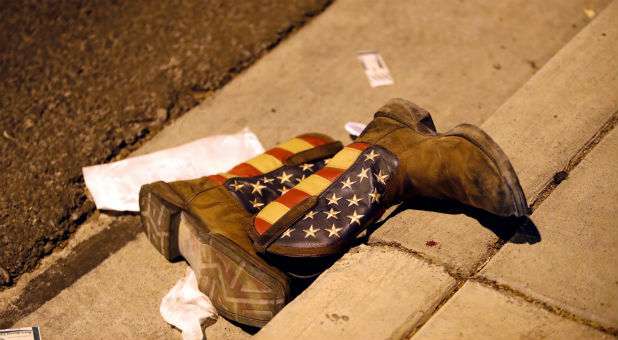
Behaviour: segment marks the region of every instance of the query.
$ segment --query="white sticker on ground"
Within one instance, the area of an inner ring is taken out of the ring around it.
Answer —
[[[26,328],[12,329],[8,329],[0,330],[0,339],[7,340],[40,340],[40,335],[38,327],[28,327]]]
[[[374,51],[370,51],[366,52],[358,52],[357,57],[361,63],[368,78],[370,83],[371,87],[385,86],[394,84],[393,79],[385,62],[378,52]]]
[[[351,135],[355,136],[359,136],[365,128],[366,124],[359,123],[355,122],[347,122],[345,125],[345,130]]]

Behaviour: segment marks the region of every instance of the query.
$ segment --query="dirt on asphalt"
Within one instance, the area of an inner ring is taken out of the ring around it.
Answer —
[[[274,0],[234,1],[177,0],[173,1],[18,1],[0,0],[0,286],[12,285],[21,274],[34,268],[41,257],[51,252],[66,239],[94,209],[94,204],[87,196],[81,173],[81,167],[105,162],[125,155],[139,143],[197,104],[204,94],[221,87],[291,32],[327,6],[331,0],[278,1]]]

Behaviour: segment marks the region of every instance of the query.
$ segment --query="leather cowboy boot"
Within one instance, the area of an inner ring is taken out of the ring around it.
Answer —
[[[376,113],[373,120],[356,140],[338,153],[321,169],[269,204],[256,215],[252,228],[248,231],[258,252],[268,254],[274,263],[288,261],[301,268],[303,259],[323,258],[344,252],[357,235],[378,219],[387,207],[415,196],[454,200],[503,216],[522,216],[528,212],[526,200],[516,174],[505,154],[491,138],[477,127],[465,124],[458,126],[444,134],[436,133],[430,113],[412,103],[401,99],[391,99]]]
[[[192,180],[167,183],[161,181],[141,186],[139,198],[140,211],[143,228],[154,247],[169,260],[184,257],[189,263],[197,277],[200,290],[208,295],[221,315],[247,325],[262,327],[289,301],[289,278],[278,269],[270,265],[257,255],[246,232],[252,222],[254,214],[271,201],[278,197],[306,177],[324,166],[324,158],[330,157],[342,148],[341,144],[322,134],[305,134],[292,139],[275,147],[258,156],[236,166],[227,172]]]

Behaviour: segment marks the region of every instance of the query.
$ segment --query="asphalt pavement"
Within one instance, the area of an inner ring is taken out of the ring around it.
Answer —
[[[0,156],[0,288],[13,285],[21,274],[34,268],[42,258],[63,245],[94,210],[94,204],[88,196],[81,173],[82,167],[125,157],[213,91],[218,89],[329,4],[329,0],[308,0],[288,2],[269,0],[244,2],[183,0],[153,3],[149,1],[105,2],[72,0],[63,2],[47,1],[0,1]]]

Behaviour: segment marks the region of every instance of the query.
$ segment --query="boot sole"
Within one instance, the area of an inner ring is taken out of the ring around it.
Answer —
[[[141,222],[145,232],[148,238],[157,251],[163,255],[167,260],[171,261],[181,257],[178,247],[178,227],[180,220],[180,213],[182,209],[181,199],[174,192],[165,182],[156,182],[141,187],[139,195],[139,202]]]
[[[164,181],[150,185],[142,186],[139,199],[142,223],[146,233],[153,246],[169,261],[182,257],[179,244],[179,233],[188,233],[182,237],[190,242],[184,244],[182,249],[186,259],[196,274],[200,290],[207,295],[220,314],[229,319],[251,326],[262,327],[284,307],[289,298],[289,281],[271,271],[267,266],[223,235],[208,232],[208,228],[201,225],[176,202],[178,197]]]
[[[489,135],[479,128],[473,125],[467,124],[460,124],[443,135],[448,136],[458,136],[466,139],[481,149],[492,161],[504,179],[509,189],[514,200],[513,215],[520,217],[529,214],[529,208],[527,204],[526,198],[517,176],[508,158],[501,148],[493,140]]]
[[[262,264],[244,250],[221,234],[200,232],[200,228],[190,215],[183,212],[180,220],[179,233],[189,233],[189,237],[181,237],[185,240],[189,240],[189,244],[181,245],[187,260],[196,274],[200,290],[207,295],[220,314],[227,318],[250,326],[263,327],[278,312],[285,306],[289,292],[289,285],[287,281],[282,282],[276,277],[264,269]]]

